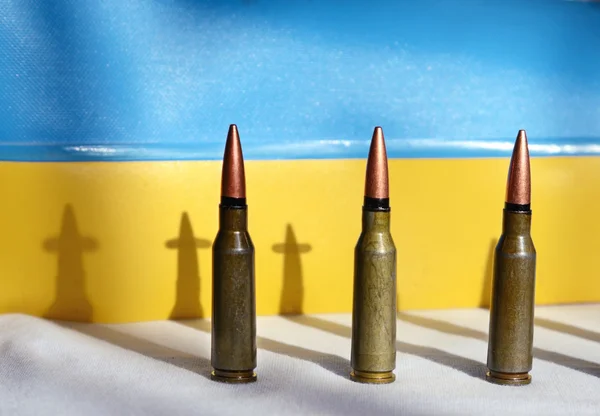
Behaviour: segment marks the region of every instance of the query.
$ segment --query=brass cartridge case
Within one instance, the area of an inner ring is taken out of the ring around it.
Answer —
[[[536,252],[530,233],[531,225],[531,211],[512,211],[505,208],[503,218],[503,232],[495,250],[490,317],[487,366],[489,370],[486,379],[494,383],[506,385],[525,385],[531,382],[530,372],[532,368],[534,319]]]
[[[396,249],[390,231],[390,209],[374,211],[363,208],[362,223],[362,231],[355,249],[351,357],[352,379],[358,382],[379,384],[390,383],[395,380],[394,370],[396,361]]]
[[[227,206],[221,203],[220,210],[219,230],[213,245],[213,286],[212,309],[212,346],[211,363],[213,368],[212,379],[219,381],[234,383],[243,383],[256,381],[255,369],[257,364],[255,294],[254,257],[254,246],[247,229],[247,207]]]

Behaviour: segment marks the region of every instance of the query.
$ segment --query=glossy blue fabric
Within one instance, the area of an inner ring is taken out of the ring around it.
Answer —
[[[600,4],[557,0],[411,0],[245,0],[194,1],[190,0],[0,0],[0,160],[168,160],[220,158],[229,123],[239,124],[246,159],[343,158],[365,156],[374,125],[383,125],[390,157],[476,157],[508,155],[518,129],[527,129],[533,155],[569,155],[600,154]]]

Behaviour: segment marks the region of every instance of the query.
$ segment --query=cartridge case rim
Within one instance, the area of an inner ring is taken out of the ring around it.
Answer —
[[[211,373],[211,380],[218,381],[228,383],[235,383],[239,384],[244,383],[249,383],[257,381],[257,374],[253,370],[243,371],[231,371],[214,369]]]
[[[356,382],[367,384],[387,384],[391,383],[395,381],[395,375],[393,371],[379,372],[367,372],[355,370],[353,369],[350,375],[352,380]]]
[[[531,375],[528,373],[508,373],[496,372],[490,369],[486,374],[486,380],[489,382],[500,385],[517,386],[521,386],[530,384],[532,379]]]

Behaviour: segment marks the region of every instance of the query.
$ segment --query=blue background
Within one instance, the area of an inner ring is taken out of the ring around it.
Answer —
[[[600,154],[600,4],[558,0],[414,0],[410,1],[376,0],[231,0],[209,1],[175,0],[0,0],[0,158],[4,160],[142,160],[221,159],[229,123],[238,123],[246,159],[340,158],[365,157],[374,125],[383,126],[390,157],[476,157],[508,155],[518,129],[527,129],[533,156]]]

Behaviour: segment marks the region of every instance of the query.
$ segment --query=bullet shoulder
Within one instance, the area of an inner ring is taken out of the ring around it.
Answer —
[[[372,231],[370,232],[362,232],[356,244],[356,250],[367,252],[394,253],[397,251],[391,233],[388,232]]]
[[[216,237],[213,243],[213,249],[225,248],[230,249],[250,250],[254,250],[254,245],[249,233],[246,231],[226,230],[222,230],[218,232]]]
[[[532,239],[529,234],[506,234],[501,237],[496,248],[496,251],[507,255],[532,254],[536,254],[536,250]]]

